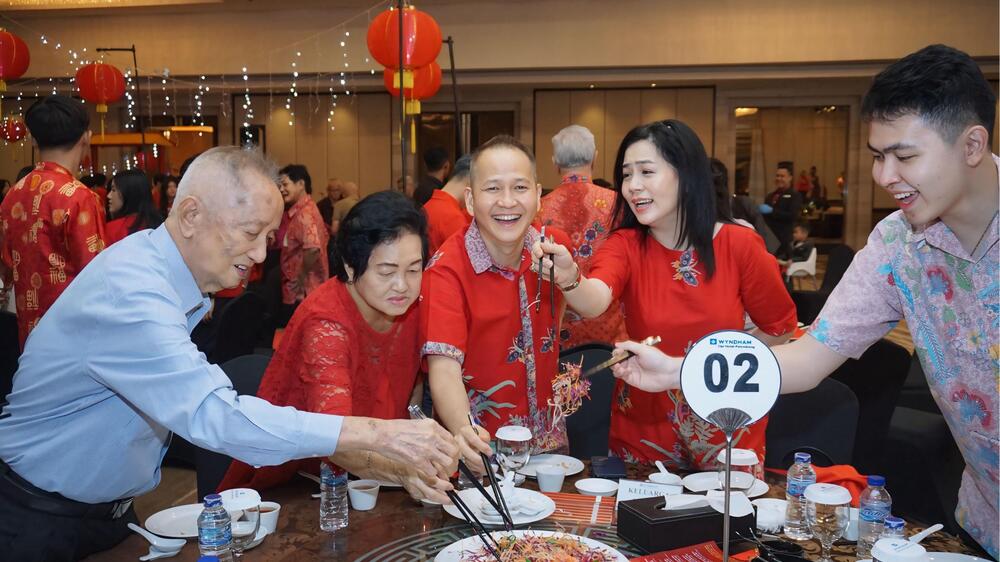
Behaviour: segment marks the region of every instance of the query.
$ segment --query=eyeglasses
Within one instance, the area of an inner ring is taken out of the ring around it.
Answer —
[[[751,529],[748,537],[739,531],[735,531],[735,534],[742,539],[755,545],[759,552],[759,558],[767,562],[787,562],[791,560],[811,561],[804,555],[804,551],[802,547],[794,543],[780,539],[766,540]]]

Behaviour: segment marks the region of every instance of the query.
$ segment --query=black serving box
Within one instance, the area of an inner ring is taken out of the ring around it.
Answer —
[[[617,502],[617,535],[648,553],[670,550],[710,541],[714,541],[721,544],[723,533],[723,515],[708,506],[666,511],[662,509],[665,502],[663,497],[652,497]],[[741,517],[731,517],[730,522],[730,540],[741,540],[737,533],[747,537],[752,536],[755,520],[754,513]]]

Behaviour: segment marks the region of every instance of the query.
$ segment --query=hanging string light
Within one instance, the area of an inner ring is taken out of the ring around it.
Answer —
[[[250,129],[250,123],[254,118],[249,86],[248,80],[247,67],[242,68],[243,73],[242,77],[244,82],[244,101],[243,108],[245,112],[245,118],[243,123],[243,127],[245,132],[245,139],[248,144],[253,142],[253,135]]]
[[[194,96],[194,116],[195,122],[202,126],[205,124],[202,111],[203,105],[203,98],[205,94],[205,83],[206,77],[202,74],[199,79],[198,87],[198,91]],[[204,134],[199,130],[198,135],[199,137]]]
[[[296,50],[296,60],[291,63],[292,71],[292,79],[289,91],[289,95],[286,99],[285,107],[289,114],[288,126],[294,126],[294,121],[295,113],[293,103],[293,98],[298,98],[297,85],[297,81],[299,74],[297,67],[298,60],[301,56],[301,52]]]

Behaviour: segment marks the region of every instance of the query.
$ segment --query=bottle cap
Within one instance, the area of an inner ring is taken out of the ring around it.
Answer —
[[[531,431],[527,427],[519,426],[503,426],[497,430],[494,436],[496,439],[500,439],[508,441],[513,441],[517,442],[530,441],[532,437]]]
[[[825,483],[810,484],[805,490],[803,494],[806,500],[819,504],[836,506],[849,504],[852,498],[850,492],[844,487],[837,485]]]
[[[207,507],[211,507],[217,505],[221,505],[222,499],[220,495],[213,493],[214,494],[209,494],[204,497],[204,505]]]
[[[200,557],[199,557],[197,561],[198,562],[219,562],[219,560],[217,556],[209,555],[204,555]]]
[[[923,562],[927,556],[926,549],[919,544],[911,542],[904,538],[888,538],[878,540],[872,548],[872,557],[874,561],[883,562]]]
[[[734,448],[732,451],[732,466],[754,466],[759,464],[759,460],[755,452],[745,449]],[[717,458],[718,462],[724,464],[726,460],[726,452],[724,448],[718,453]]]
[[[903,529],[905,525],[904,519],[894,516],[890,516],[885,517],[884,524],[885,528],[895,530]]]
[[[794,459],[796,463],[811,463],[811,456],[809,453],[801,452],[796,452],[794,455]]]
[[[867,484],[870,486],[885,486],[885,480],[884,476],[876,475],[871,475],[867,477]]]

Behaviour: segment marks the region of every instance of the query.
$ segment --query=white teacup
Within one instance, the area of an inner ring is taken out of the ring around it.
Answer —
[[[372,510],[375,506],[380,487],[380,483],[375,480],[356,480],[348,483],[348,493],[351,505],[355,510],[362,511]]]
[[[859,515],[860,511],[859,508],[850,508],[850,511],[848,525],[841,537],[849,541],[857,541],[859,537]]]
[[[266,530],[268,534],[273,534],[276,530],[281,505],[275,502],[266,501],[260,503],[260,527]]]
[[[545,492],[560,492],[564,483],[565,475],[565,469],[557,465],[541,465],[536,468],[536,476],[540,491]]]

